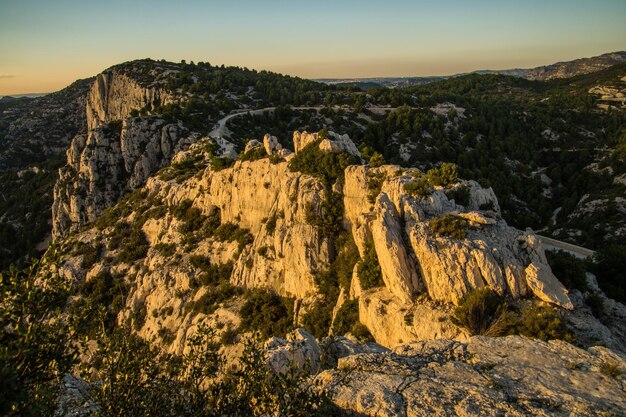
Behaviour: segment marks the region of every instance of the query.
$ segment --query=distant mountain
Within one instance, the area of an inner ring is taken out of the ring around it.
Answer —
[[[571,61],[559,62],[552,64],[528,69],[518,68],[502,70],[479,70],[471,72],[477,74],[493,74],[506,75],[528,79],[544,81],[561,78],[567,78],[602,70],[621,63],[626,62],[626,51],[621,51],[604,54],[594,57],[576,59]],[[372,87],[380,86],[390,88],[398,88],[422,85],[446,79],[465,75],[469,73],[462,73],[449,76],[403,77],[354,78],[350,79],[331,78],[315,80],[319,82],[333,85],[352,86],[365,90]]]
[[[626,51],[608,53],[594,57],[577,59],[572,61],[559,62],[549,65],[536,67],[529,69],[516,69],[492,71],[476,71],[480,73],[493,73],[516,76],[532,80],[549,80],[559,78],[567,78],[582,74],[586,74],[604,69],[626,61]]]

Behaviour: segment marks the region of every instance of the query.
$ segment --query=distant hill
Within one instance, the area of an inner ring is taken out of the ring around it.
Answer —
[[[520,68],[501,70],[478,70],[470,73],[483,74],[495,74],[506,75],[533,80],[543,81],[562,78],[567,78],[599,71],[626,61],[626,51],[618,51],[593,57],[583,58],[527,69]],[[467,72],[450,76],[405,77],[383,77],[371,78],[335,79],[328,78],[315,80],[324,83],[334,85],[349,85],[366,89],[377,85],[389,88],[398,88],[422,85],[450,78],[467,75]]]

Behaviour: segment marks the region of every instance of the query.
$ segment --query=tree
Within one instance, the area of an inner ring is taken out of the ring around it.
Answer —
[[[374,152],[372,156],[370,157],[369,162],[370,167],[375,168],[382,166],[385,162],[383,155],[377,152]]]

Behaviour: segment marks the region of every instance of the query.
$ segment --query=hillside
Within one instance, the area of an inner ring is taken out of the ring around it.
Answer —
[[[66,136],[55,134],[58,118],[45,119],[51,110],[27,110],[44,98],[4,101],[7,132],[32,124],[34,134],[5,135],[7,156],[18,145],[42,150],[56,140],[66,145],[64,162],[58,162],[59,152],[4,168],[20,186],[2,189],[14,202],[4,208],[29,235],[3,230],[5,264],[24,257],[23,240],[51,233],[53,241],[39,261],[23,272],[10,271],[1,276],[2,391],[10,393],[0,404],[15,415],[36,404],[44,414],[57,406],[86,414],[137,415],[295,415],[431,415],[437,412],[482,415],[489,409],[513,415],[609,415],[619,413],[624,403],[626,324],[623,245],[626,205],[624,112],[617,100],[624,87],[625,64],[564,80],[534,81],[500,75],[469,75],[404,89],[372,89],[367,93],[244,68],[141,60],[117,65],[40,103],[65,102]],[[565,253],[548,253],[533,230],[599,250],[593,259],[581,260]],[[50,228],[32,224],[33,210],[43,219],[51,203]],[[601,388],[581,399],[577,379]]]

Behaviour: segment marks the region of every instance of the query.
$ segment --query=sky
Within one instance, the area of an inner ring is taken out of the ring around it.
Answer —
[[[626,49],[626,0],[377,0],[204,0],[136,0],[132,1],[50,0],[0,0],[0,95],[52,92],[61,89],[77,79],[95,75],[115,64],[139,58],[197,61],[269,70],[307,78],[339,78],[446,75],[482,69],[525,68]]]

